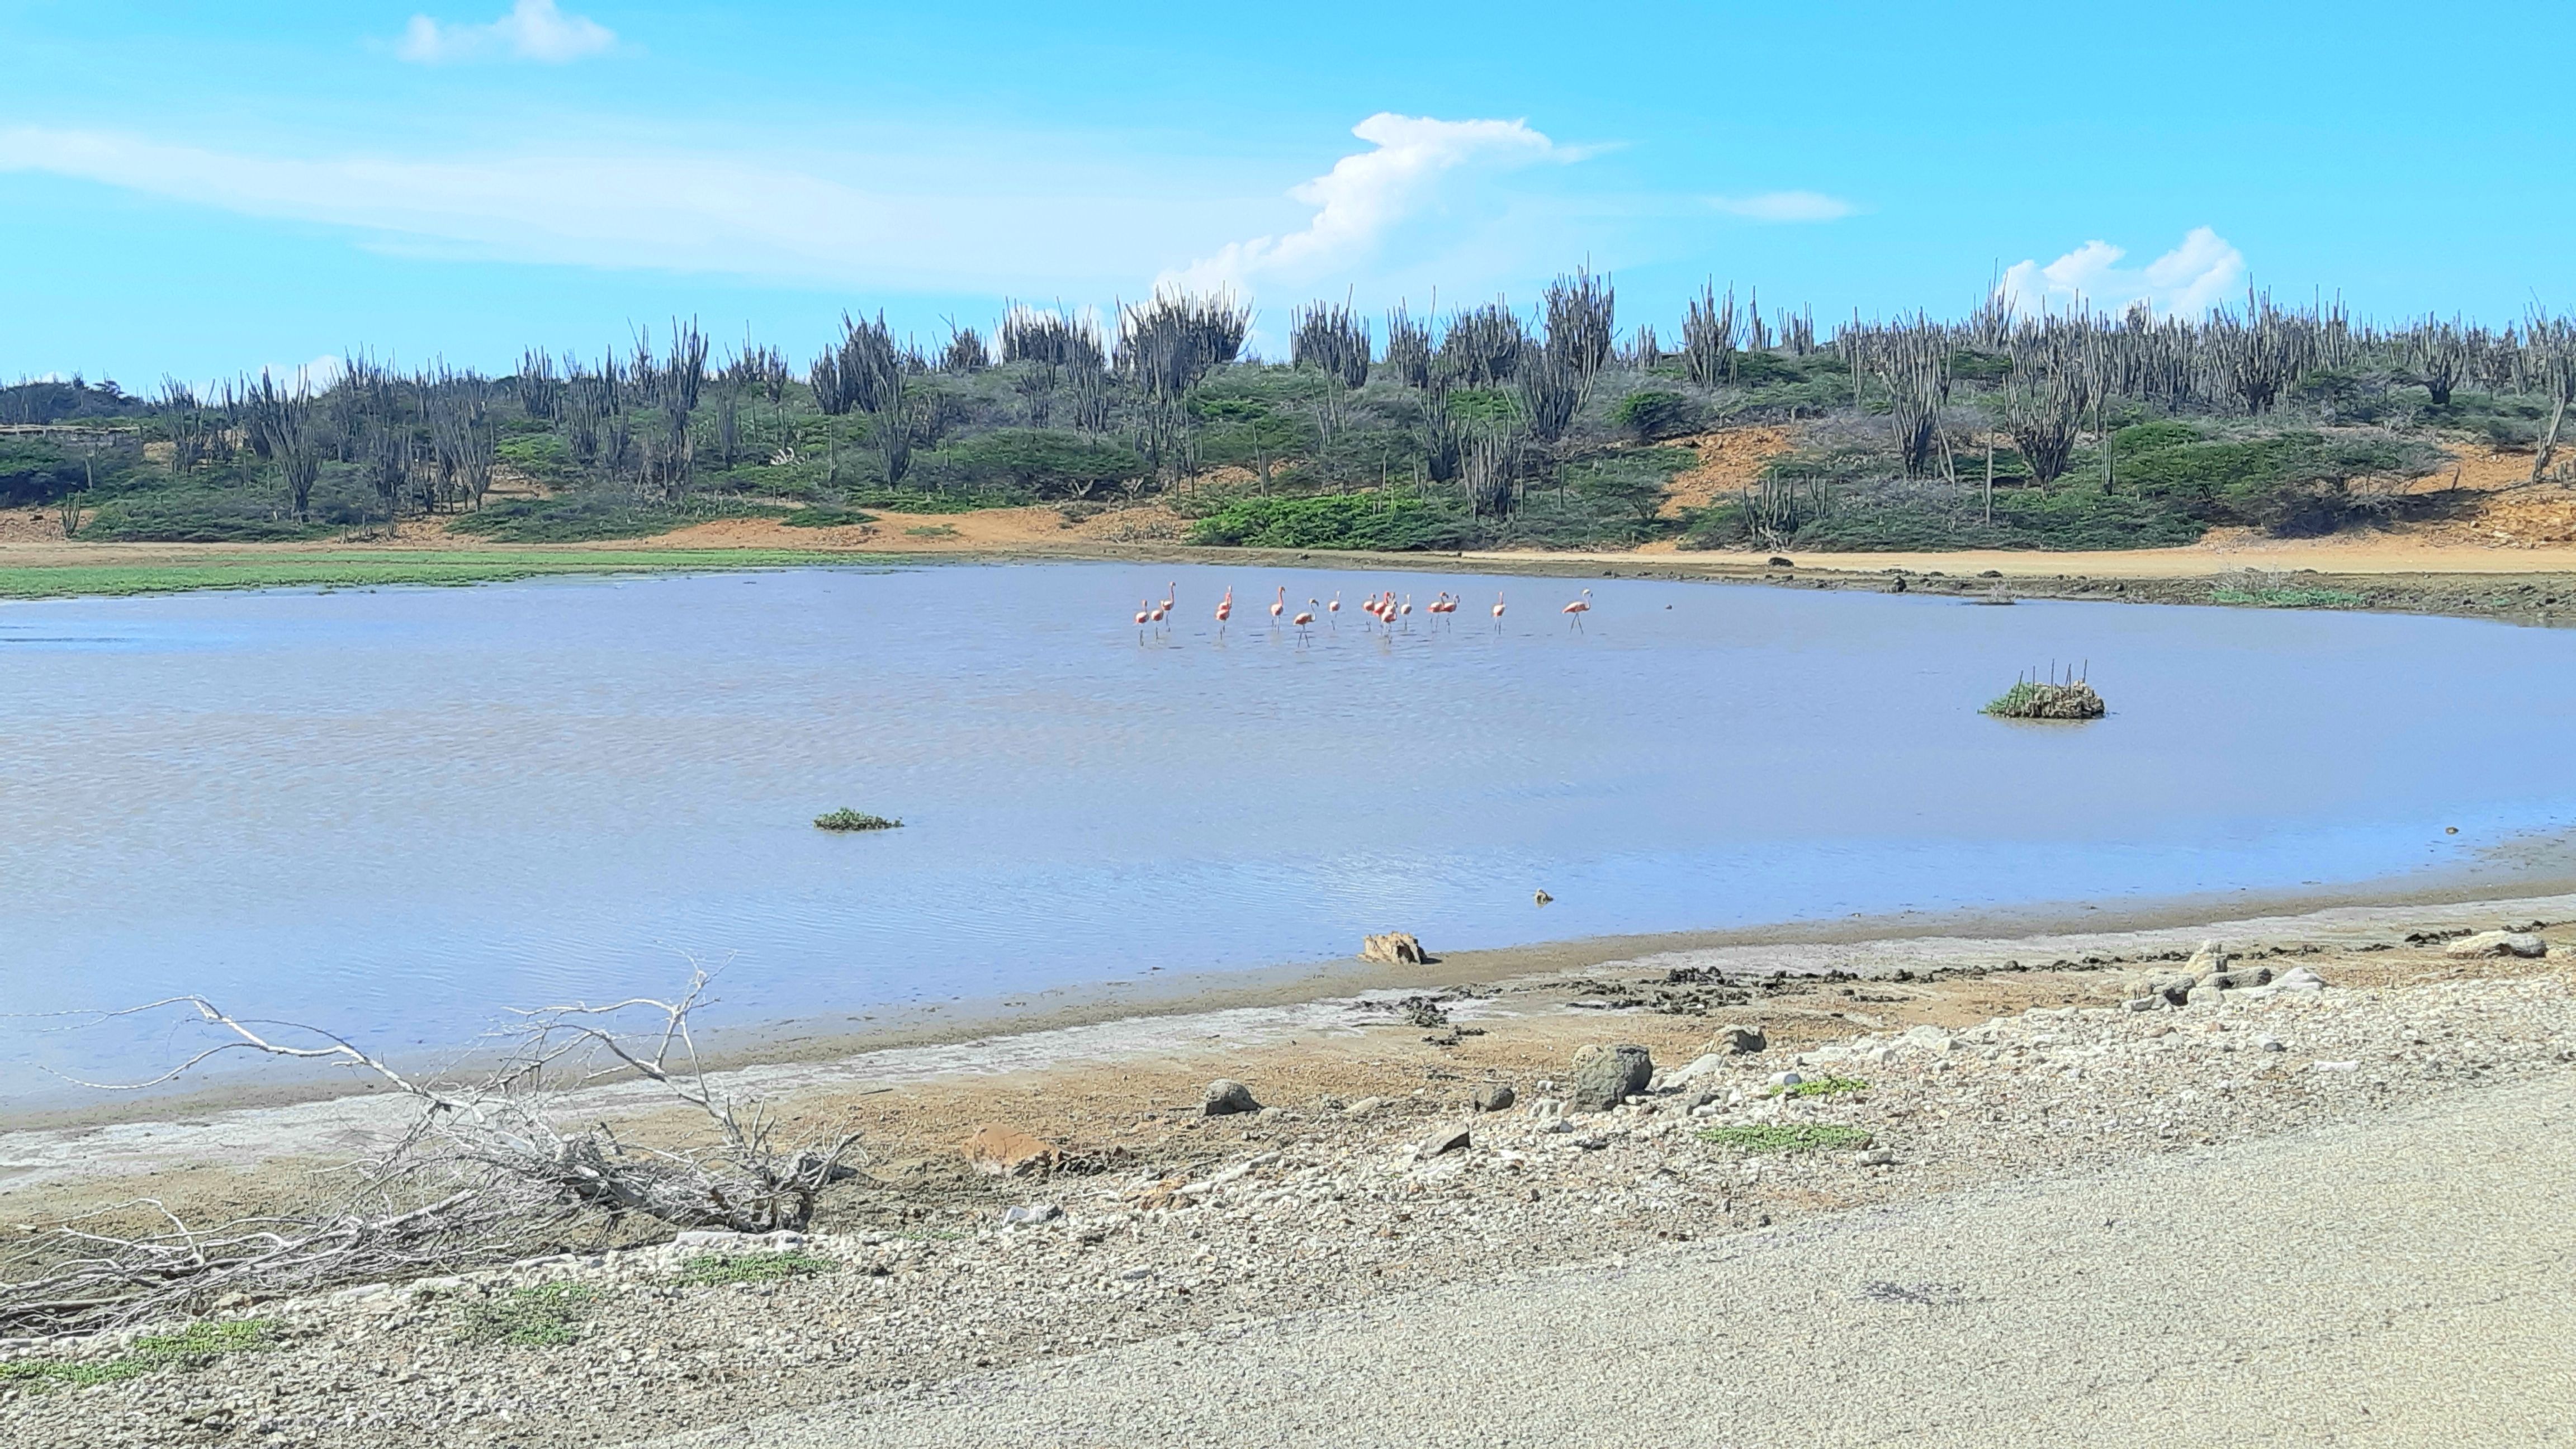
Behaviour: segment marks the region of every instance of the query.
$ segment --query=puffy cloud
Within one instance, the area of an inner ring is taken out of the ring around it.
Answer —
[[[1519,120],[1447,120],[1379,113],[1359,122],[1352,133],[1372,147],[1343,157],[1326,173],[1296,187],[1288,194],[1315,211],[1304,230],[1237,241],[1157,281],[1203,292],[1227,288],[1248,295],[1264,279],[1290,284],[1309,282],[1346,271],[1370,260],[1402,225],[1441,205],[1455,182],[1473,176],[1497,174],[1543,162],[1581,160],[1589,151],[1561,145]]]
[[[401,58],[418,64],[439,64],[502,58],[559,65],[605,52],[617,43],[613,31],[584,16],[563,14],[554,0],[518,0],[507,14],[488,24],[443,23],[423,14],[414,14],[396,48]]]
[[[2245,278],[2244,256],[2209,227],[2194,228],[2177,247],[2139,268],[2122,268],[2125,250],[2095,239],[2045,265],[2026,259],[2007,270],[1997,289],[2011,308],[2024,313],[2085,310],[2117,314],[2142,301],[2157,313],[2197,318],[2223,302]]]
[[[1811,191],[1781,191],[1742,197],[1711,197],[1709,203],[1713,209],[1726,214],[1763,222],[1786,223],[1831,221],[1852,215],[1858,208],[1842,199]]]

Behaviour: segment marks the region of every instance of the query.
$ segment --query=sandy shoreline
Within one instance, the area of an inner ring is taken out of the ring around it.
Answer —
[[[1197,547],[1181,543],[1172,519],[1117,525],[1117,511],[1071,529],[1052,508],[1019,508],[949,515],[888,515],[884,527],[792,529],[772,519],[722,519],[647,538],[560,544],[504,544],[424,527],[390,541],[317,541],[273,544],[81,543],[42,537],[34,529],[0,530],[0,576],[125,569],[192,572],[151,581],[149,592],[224,587],[223,572],[277,565],[453,560],[470,571],[446,582],[473,581],[467,560],[488,560],[497,575],[513,560],[579,569],[581,559],[614,557],[600,572],[650,571],[665,556],[673,568],[722,570],[728,553],[754,568],[882,564],[1045,562],[1171,562],[1258,569],[1292,567],[1566,578],[1611,577],[1984,597],[2000,587],[2015,598],[2425,613],[2550,624],[2576,615],[2576,545],[2483,546],[2383,534],[2301,540],[2224,537],[2181,548],[2090,552],[1814,553],[1623,551],[1404,553]],[[907,531],[910,524],[950,531],[927,537]]]
[[[2204,898],[2139,909],[2071,912],[2060,907],[1585,940],[1444,956],[1425,967],[1388,967],[1354,961],[1228,976],[1175,979],[1154,998],[1101,996],[1010,1019],[961,1011],[938,1023],[923,1018],[857,1036],[790,1035],[734,1047],[709,1059],[726,1091],[796,1111],[831,1111],[880,1094],[930,1092],[962,1118],[1009,1110],[1029,1080],[1106,1071],[1123,1077],[1142,1062],[1219,1075],[1248,1054],[1291,1060],[1391,1002],[1421,992],[1465,1000],[1461,1020],[1476,1019],[1478,995],[1560,996],[1604,981],[1704,977],[1902,980],[2009,972],[2091,971],[2120,963],[2180,956],[2212,937],[2241,950],[2373,950],[2411,935],[2576,920],[2576,879],[2559,879],[2509,895],[2467,880],[2424,891],[2239,901],[2233,913]],[[341,1078],[16,1115],[0,1136],[0,1219],[40,1215],[60,1192],[87,1201],[125,1181],[184,1170],[256,1175],[266,1163],[323,1161],[389,1138],[412,1113],[409,1103],[368,1078]],[[656,1093],[632,1083],[589,1089],[572,1107],[581,1112],[651,1116],[664,1106]]]
[[[710,1024],[705,1061],[719,1072],[824,1068],[885,1054],[935,1050],[1090,1028],[1136,1026],[1217,1014],[1286,1010],[1373,993],[1433,990],[1568,974],[1669,958],[1785,970],[1806,975],[1835,969],[1870,974],[1951,968],[1995,951],[2071,957],[2119,936],[2253,928],[2296,930],[2355,911],[2412,917],[2429,907],[2459,907],[2473,914],[2576,914],[2576,831],[2508,840],[2465,862],[2382,879],[2308,888],[2228,891],[2110,903],[2061,901],[1937,911],[1913,910],[1707,929],[1570,938],[1487,949],[1439,950],[1426,965],[1392,966],[1348,957],[1228,970],[1150,974],[914,1007],[872,1007],[877,1024],[852,1031],[843,1011],[755,1024]],[[22,1100],[0,1113],[0,1192],[10,1187],[10,1133],[68,1131],[204,1119],[212,1114],[287,1108],[376,1094],[382,1086],[371,1079],[254,1069],[230,1073],[197,1088],[144,1093],[66,1092],[48,1100]]]

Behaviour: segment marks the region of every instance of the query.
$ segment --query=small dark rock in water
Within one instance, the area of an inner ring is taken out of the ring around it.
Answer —
[[[1245,1084],[1229,1079],[1217,1079],[1207,1086],[1204,1101],[1204,1114],[1210,1117],[1255,1112],[1259,1110],[1259,1105]]]
[[[2106,713],[2105,703],[2088,683],[2080,682],[2058,684],[2023,681],[1985,707],[1983,712],[2001,718],[2054,720],[2086,720],[2102,718]]]
[[[1767,561],[1766,566],[1770,567],[1791,568],[1795,566],[1793,560],[1782,556],[1772,556]]]
[[[814,824],[819,829],[838,832],[869,831],[900,828],[902,821],[843,808],[815,818]]]

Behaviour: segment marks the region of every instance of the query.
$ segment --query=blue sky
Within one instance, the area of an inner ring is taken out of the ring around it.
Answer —
[[[2531,57],[2562,53],[2576,18],[2562,6],[1908,4],[1088,6],[689,5],[622,0],[206,4],[0,0],[0,377],[79,372],[141,386],[369,350],[398,360],[506,368],[526,345],[593,352],[690,314],[725,345],[748,330],[803,361],[847,310],[884,308],[898,328],[937,338],[946,318],[986,327],[1008,299],[1110,308],[1172,280],[1237,286],[1276,339],[1290,307],[1317,296],[1447,307],[1504,295],[1525,306],[1551,273],[1583,260],[1616,276],[1624,319],[1674,329],[1683,296],[1706,277],[1831,317],[1973,307],[2001,267],[2025,305],[2150,301],[2189,311],[2255,282],[2301,299],[2320,288],[2383,320],[2429,310],[2507,320],[2530,305],[2576,306],[2568,262],[2576,201],[2549,183],[2573,127]]]

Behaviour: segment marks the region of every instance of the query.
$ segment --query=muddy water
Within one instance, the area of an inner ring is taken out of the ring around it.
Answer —
[[[1364,932],[1398,927],[1447,949],[1891,911],[2330,885],[2440,867],[2576,819],[2576,635],[2446,619],[2045,603],[1986,609],[1948,600],[1602,579],[1578,628],[1557,610],[1575,585],[1520,579],[1051,564],[564,581],[450,590],[193,595],[0,607],[0,1012],[0,1100],[59,1096],[41,1069],[132,1076],[191,1038],[163,1027],[68,1030],[51,1013],[202,990],[237,1011],[320,1023],[394,1050],[457,1042],[501,1006],[666,988],[695,961],[723,964],[726,1020],[847,1022],[899,1004],[1348,954]],[[2115,713],[2089,726],[2012,725],[1976,714],[2019,670],[2085,664]],[[811,818],[839,805],[903,818],[900,831],[829,836]],[[1388,632],[1355,607],[1375,588],[1414,596],[1415,613]],[[1293,612],[1342,594],[1315,628],[1272,627],[1265,606],[1283,584]],[[1138,630],[1130,615],[1177,584],[1172,627]],[[1468,600],[1452,624],[1421,608],[1443,588]],[[1221,632],[1210,613],[1229,584],[1239,607]]]

